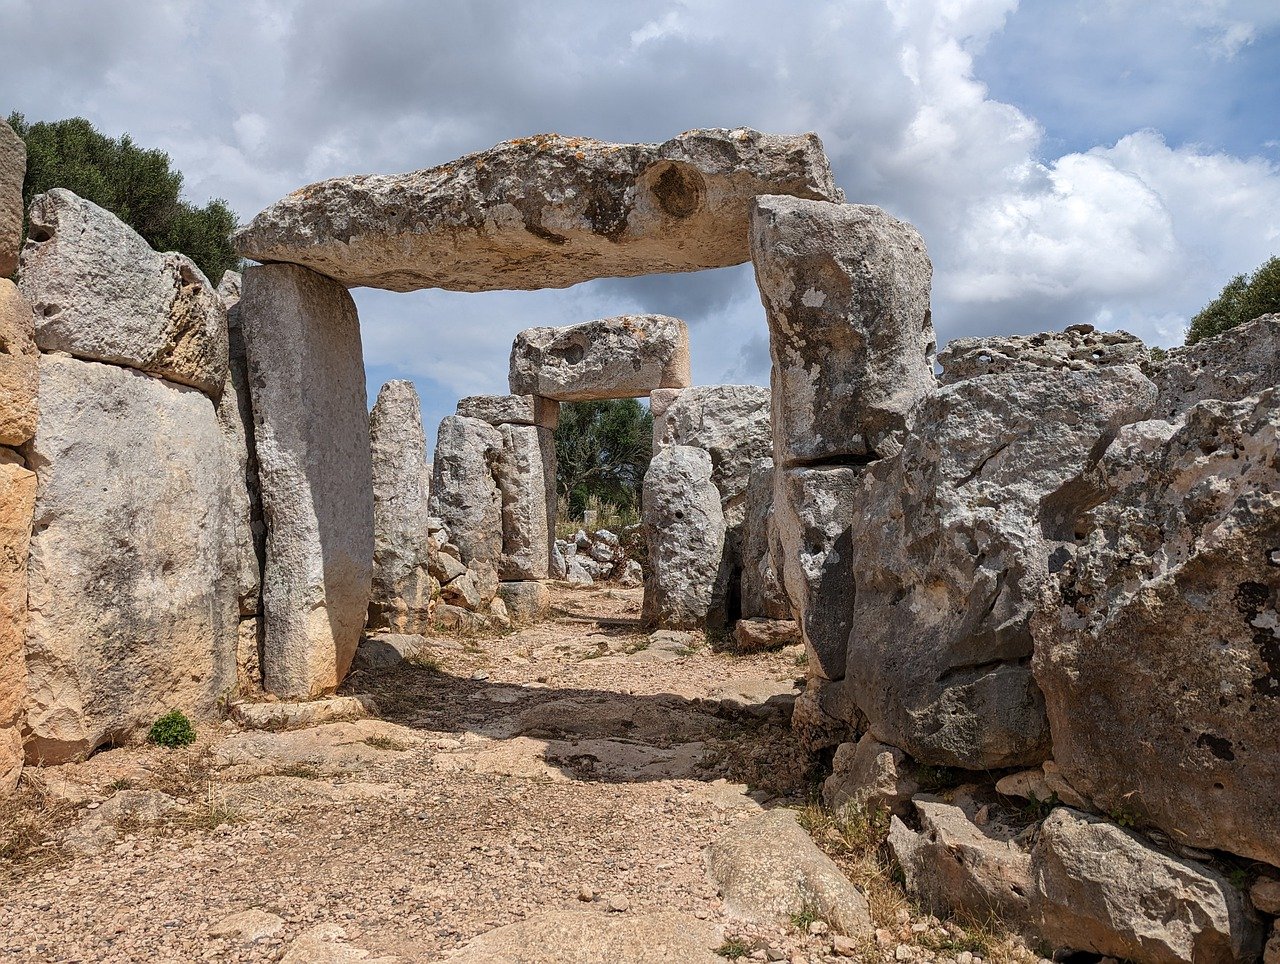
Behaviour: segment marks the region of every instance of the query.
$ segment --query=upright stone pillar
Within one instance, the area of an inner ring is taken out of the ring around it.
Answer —
[[[370,429],[373,464],[374,521],[374,571],[368,623],[370,628],[408,634],[421,634],[429,631],[432,581],[429,571],[428,510],[429,478],[419,398],[411,381],[393,380],[383,386],[371,414]]]
[[[248,350],[256,448],[267,536],[263,584],[263,672],[265,689],[279,696],[309,697],[334,689],[347,673],[366,619],[371,590],[374,546],[373,496],[369,424],[360,333],[355,305],[345,288],[327,277],[296,265],[270,264],[246,270],[240,312]]]

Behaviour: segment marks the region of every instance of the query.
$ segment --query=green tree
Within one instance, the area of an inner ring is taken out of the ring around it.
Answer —
[[[571,513],[580,514],[591,495],[620,510],[638,509],[643,478],[652,456],[652,414],[634,398],[604,401],[569,403],[562,406],[555,438],[558,494],[568,500]]]
[[[1280,312],[1280,256],[1273,256],[1256,269],[1251,276],[1237,275],[1229,281],[1217,298],[1192,318],[1186,337],[1186,344],[1194,344],[1204,338],[1211,337],[1268,313]]]
[[[8,122],[27,145],[28,165],[23,191],[24,206],[29,206],[34,197],[53,188],[65,188],[113,213],[139,233],[157,251],[179,251],[192,259],[216,286],[225,270],[239,268],[240,262],[229,238],[237,219],[223,199],[213,199],[201,209],[181,199],[183,174],[171,168],[171,158],[163,151],[140,148],[127,134],[116,140],[97,131],[87,119],[75,118],[53,122],[28,123],[22,114],[14,112]]]

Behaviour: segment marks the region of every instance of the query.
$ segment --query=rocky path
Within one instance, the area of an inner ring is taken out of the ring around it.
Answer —
[[[785,720],[800,668],[794,651],[747,657],[713,653],[699,635],[642,635],[636,621],[640,590],[596,589],[558,594],[557,620],[498,639],[445,640],[398,666],[354,673],[344,690],[374,697],[377,717],[277,732],[242,729],[230,721],[207,730],[188,750],[122,749],[100,753],[85,764],[42,771],[22,802],[47,806],[49,840],[1,870],[0,957],[17,961],[438,961],[460,952],[467,961],[540,960],[560,941],[585,941],[603,960],[620,960],[618,947],[647,947],[643,960],[724,960],[711,952],[737,933],[704,869],[704,849],[715,836],[764,802],[801,802],[807,790]],[[775,950],[797,960],[823,960],[832,945],[778,928]]]

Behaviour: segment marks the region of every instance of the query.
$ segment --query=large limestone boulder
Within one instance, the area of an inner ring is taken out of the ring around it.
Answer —
[[[869,460],[893,454],[900,444],[906,417],[919,399],[933,389],[935,340],[930,313],[931,264],[917,229],[875,207],[771,196],[757,198],[751,215],[751,250],[757,281],[770,329],[775,457],[780,466],[852,459]]]
[[[411,381],[393,380],[383,385],[370,415],[374,522],[374,565],[368,624],[369,628],[407,634],[425,633],[429,628],[433,581],[428,569],[430,551],[428,525],[429,477],[419,398]]]
[[[705,623],[722,557],[725,534],[725,522],[718,491],[711,480],[712,466],[710,455],[700,448],[672,445],[655,453],[643,481],[643,527],[648,549],[643,610],[646,625],[675,629],[701,628]]]
[[[445,416],[439,425],[435,447],[429,514],[440,519],[460,553],[460,563],[468,567],[481,562],[496,566],[503,549],[502,497],[491,469],[503,458],[504,438],[499,429],[479,419],[460,416]]]
[[[1013,831],[988,821],[981,826],[962,807],[931,797],[917,797],[913,802],[921,831],[913,832],[895,816],[892,820],[888,842],[902,871],[908,892],[929,911],[942,917],[955,916],[978,921],[994,919],[1013,929],[1028,922],[1031,869],[1030,856],[1015,843]]]
[[[1155,964],[1186,962],[1229,962],[1255,960],[1262,948],[1263,932],[1241,895],[1223,876],[1206,866],[1157,851],[1136,835],[1094,817],[1059,807],[1042,824],[1031,857],[1031,908],[1037,928],[1046,939],[1071,949]]]
[[[36,310],[36,342],[43,351],[64,351],[77,357],[128,366],[197,388],[215,398],[224,386],[228,362],[225,302],[196,266],[186,255],[155,253],[142,237],[112,214],[66,190],[57,188],[35,198],[31,205],[29,234],[22,253],[21,290]]]
[[[774,515],[779,552],[773,557],[782,561],[781,578],[808,653],[810,674],[829,680],[841,680],[845,677],[848,643],[854,600],[851,571],[854,547],[852,536],[861,472],[853,467],[799,468],[773,471]]]
[[[5,278],[0,278],[0,445],[17,446],[28,440],[34,433],[37,419],[38,353],[34,340],[34,316],[30,306],[13,283]]]
[[[8,277],[17,268],[23,221],[23,205],[22,192],[26,169],[26,146],[4,119],[0,117],[0,277]]]
[[[218,699],[235,685],[238,587],[234,530],[228,515],[230,474],[213,403],[200,392],[125,368],[46,354],[40,358],[39,429],[23,452],[39,479],[30,548],[27,653],[29,761],[57,762],[83,757],[99,746],[138,737],[165,711],[177,707],[198,720],[215,717]]]
[[[663,315],[623,315],[564,327],[527,328],[516,335],[511,352],[509,382],[513,395],[537,395],[560,401],[583,401],[646,396],[655,389],[686,388],[691,382],[687,326],[683,321]]]
[[[554,430],[558,427],[560,403],[551,399],[535,395],[484,395],[463,397],[456,405],[456,414],[465,417],[476,418],[495,426],[504,424],[533,425]]]
[[[1172,420],[1202,400],[1211,399],[1237,401],[1280,384],[1280,314],[1268,314],[1197,344],[1173,349],[1161,360],[1148,362],[1147,372],[1160,390],[1156,416]]]
[[[770,620],[790,620],[793,614],[774,562],[776,534],[773,504],[773,459],[761,459],[752,464],[746,491],[746,508],[742,531],[740,602],[743,618],[762,618]]]
[[[1066,371],[1085,371],[1101,365],[1133,364],[1142,365],[1150,360],[1148,350],[1140,339],[1126,332],[1097,331],[1091,324],[1071,325],[1063,331],[1001,337],[982,337],[960,338],[950,341],[937,358],[944,370],[940,382],[945,385],[981,375],[1047,370]]]
[[[263,580],[264,686],[281,697],[309,697],[331,690],[346,676],[368,611],[373,561],[373,503],[369,426],[359,325],[355,306],[346,290],[330,279],[293,265],[262,265],[246,270],[239,316],[247,343],[260,484],[268,530]]]
[[[1037,606],[1056,540],[1071,534],[1064,520],[1077,496],[1072,484],[1102,444],[1126,423],[1144,416],[1154,401],[1155,388],[1134,365],[1097,367],[1087,371],[1035,370],[975,377],[938,390],[913,413],[905,446],[899,455],[870,466],[852,499],[850,543],[854,550],[844,590],[853,598],[847,650],[848,672],[844,685],[879,740],[902,748],[919,762],[979,769],[1034,765],[1049,756],[1049,731],[1042,697],[1031,673],[1032,637],[1029,621]]]
[[[24,644],[27,609],[27,559],[36,489],[36,475],[22,465],[16,454],[0,448],[0,796],[16,787],[23,763],[23,742],[21,732],[23,702],[26,690]]]
[[[1280,760],[1275,741],[1280,723],[1280,479],[1275,459],[1280,430],[1280,390],[1271,389],[1238,402],[1203,401],[1176,422],[1142,421],[1122,429],[1077,490],[1072,511],[1062,521],[1064,545],[1054,558],[1055,580],[1046,590],[1044,611],[1035,620],[1035,675],[1045,699],[1052,728],[1055,759],[1067,781],[1102,812],[1123,811],[1142,824],[1154,824],[1184,844],[1227,851],[1280,866]]]
[[[556,461],[553,430],[534,426],[505,424],[497,427],[502,440],[501,456],[493,465],[494,478],[501,498],[502,552],[498,564],[499,578],[503,580],[537,580],[549,578],[551,550],[554,540],[556,501]]]
[[[704,269],[742,263],[749,257],[746,224],[750,200],[763,193],[843,201],[816,135],[778,136],[745,129],[690,131],[661,144],[617,144],[551,134],[509,141],[442,166],[406,174],[339,177],[302,188],[266,209],[236,235],[237,250],[247,258],[303,264],[350,286],[370,286],[402,291],[433,287],[467,291],[564,287],[589,279]]]
[[[719,887],[727,910],[733,916],[764,923],[789,922],[795,916],[809,912],[830,925],[839,934],[868,938],[872,928],[866,898],[841,872],[835,862],[821,852],[799,824],[793,811],[779,808],[756,816],[722,833],[706,850],[709,874]]]

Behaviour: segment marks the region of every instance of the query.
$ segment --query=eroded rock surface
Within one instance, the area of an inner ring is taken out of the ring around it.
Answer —
[[[27,685],[24,650],[27,612],[27,557],[36,490],[36,475],[24,467],[16,455],[0,448],[0,796],[16,787],[23,763],[22,714]]]
[[[263,576],[264,686],[279,696],[308,697],[333,689],[346,674],[367,615],[372,575],[374,521],[369,424],[358,317],[350,296],[340,285],[311,271],[291,265],[263,265],[247,269],[239,311],[248,346],[255,433],[263,507],[268,524],[266,561]]]
[[[687,325],[683,321],[663,315],[645,314],[616,316],[563,327],[543,327],[524,329],[514,339],[510,360],[509,386],[513,395],[536,395],[564,402],[648,396],[655,389],[684,388],[691,384]]]
[[[1155,413],[1160,418],[1173,419],[1204,399],[1236,401],[1280,384],[1280,314],[1268,314],[1196,344],[1170,350],[1163,359],[1150,361],[1146,369],[1160,391]]]
[[[23,206],[22,191],[26,168],[26,150],[23,142],[4,119],[0,117],[0,277],[9,277],[17,267],[23,222]]]
[[[28,440],[34,433],[37,421],[38,353],[34,340],[34,316],[31,307],[13,283],[6,278],[0,277],[0,445],[17,446]]]
[[[383,385],[370,416],[374,529],[374,563],[368,624],[371,629],[410,634],[423,633],[429,628],[433,581],[429,571],[430,551],[428,525],[429,476],[419,399],[411,381],[393,380]]]
[[[179,708],[196,720],[215,716],[217,700],[235,684],[238,593],[236,542],[229,506],[230,471],[212,401],[199,392],[125,368],[46,354],[40,358],[40,421],[36,436],[23,450],[39,478],[30,551],[27,650],[29,759],[53,762],[83,757],[102,744],[135,738],[169,709]]]
[[[497,429],[502,441],[500,457],[491,465],[501,501],[501,555],[498,561],[498,576],[504,580],[535,580],[549,578],[551,545],[554,541],[556,485],[556,461],[553,430],[534,426],[503,424]]]
[[[498,928],[477,937],[450,959],[451,964],[641,964],[718,964],[724,960],[715,952],[722,942],[721,930],[716,924],[675,912],[606,915],[602,912],[546,911],[525,921]]]
[[[495,426],[504,424],[523,425],[534,425],[554,430],[558,426],[560,403],[551,399],[535,395],[483,395],[464,397],[457,402],[456,411],[457,416],[476,418]]]
[[[510,141],[435,168],[406,174],[339,177],[304,187],[267,208],[235,236],[239,254],[252,259],[302,264],[351,286],[368,286],[403,291],[432,287],[466,291],[563,287],[594,278],[694,270],[738,264],[748,260],[747,215],[752,198],[764,193],[843,201],[816,135],[780,136],[739,128],[689,131],[661,144],[619,144],[548,134]]]
[[[22,254],[21,290],[36,311],[36,342],[43,351],[63,351],[80,358],[128,366],[200,389],[215,399],[221,391],[227,374],[228,354],[225,304],[211,283],[187,256],[154,252],[138,233],[107,211],[61,188],[36,197],[30,208],[31,227]]]
[[[906,417],[918,400],[934,388],[934,337],[930,309],[931,264],[917,229],[872,206],[839,204],[786,197],[759,197],[753,209],[751,224],[752,259],[770,330],[775,448],[774,459],[780,466],[846,459],[871,459],[892,454],[900,444]]]
[[[460,416],[445,416],[439,425],[435,448],[430,502],[432,515],[440,518],[450,534],[450,541],[459,548],[461,564],[468,567],[479,561],[495,565],[502,553],[502,497],[493,475],[493,468],[502,457],[503,437],[499,429],[479,419]]]
[[[900,749],[880,743],[869,733],[865,733],[858,742],[843,743],[837,749],[832,762],[832,773],[822,784],[822,799],[833,811],[849,805],[871,808],[882,807],[904,817],[910,810],[911,800],[920,787],[913,778],[914,768],[910,760]]]
[[[1118,808],[1192,846],[1220,849],[1280,865],[1280,758],[1274,748],[1280,721],[1280,480],[1275,466],[1280,423],[1280,391],[1272,389],[1238,402],[1204,401],[1178,422],[1146,421],[1124,427],[1081,487],[1083,511],[1063,519],[1068,542],[1054,562],[1057,578],[1046,593],[1046,610],[1036,622],[1035,673],[1046,702],[1053,731],[1055,760],[1068,781],[1104,813]]]
[[[1063,331],[1000,337],[974,337],[953,339],[937,357],[944,370],[940,380],[943,385],[982,375],[1041,371],[1085,371],[1098,366],[1124,364],[1143,364],[1149,360],[1149,352],[1140,339],[1123,331],[1098,331],[1090,324],[1071,325]]]
[[[777,544],[777,528],[774,520],[773,459],[762,459],[752,464],[746,491],[746,507],[742,538],[741,563],[742,570],[740,595],[741,615],[745,618],[761,618],[774,621],[792,619],[792,611],[774,559],[781,554],[781,546]]]

